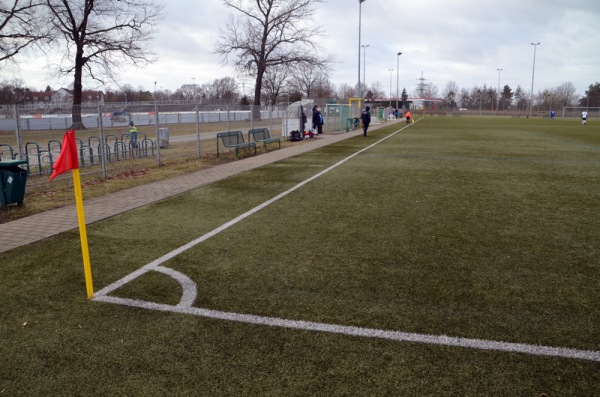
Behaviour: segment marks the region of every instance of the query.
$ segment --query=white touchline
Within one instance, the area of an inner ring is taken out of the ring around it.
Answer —
[[[95,300],[110,303],[159,311],[193,315],[201,317],[259,325],[309,331],[323,332],[362,337],[382,339],[405,342],[469,348],[483,350],[489,350],[545,356],[594,361],[600,361],[600,352],[566,348],[494,341],[437,335],[410,333],[377,329],[286,319],[228,312],[191,307],[175,306],[146,301],[108,296],[95,297]]]
[[[271,204],[288,195],[301,187],[325,174],[365,151],[386,140],[408,127],[407,126],[362,149],[307,179],[301,182],[284,192],[272,198],[244,213],[215,229],[145,265],[132,273],[96,292],[94,296],[100,296],[107,295],[131,281],[151,270],[155,270],[156,267],[182,253],[211,237],[212,237],[254,214]]]
[[[197,293],[197,284],[184,274],[161,264],[241,221],[326,173],[365,151],[404,130],[407,126],[366,147],[280,194],[241,215],[206,234],[174,250],[100,290],[95,294],[94,301],[110,303],[159,311],[193,315],[203,317],[251,324],[302,330],[324,332],[347,335],[407,342],[460,347],[484,350],[490,350],[593,361],[600,361],[600,352],[566,348],[514,343],[435,335],[411,333],[296,320],[290,320],[278,318],[219,311],[192,307]],[[112,292],[149,271],[157,271],[172,277],[182,285],[183,293],[180,301],[176,306],[146,301],[107,296]]]

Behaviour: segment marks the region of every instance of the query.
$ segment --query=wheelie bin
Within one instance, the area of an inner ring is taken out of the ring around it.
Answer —
[[[27,176],[27,171],[19,167],[19,166],[28,162],[25,160],[13,160],[9,161],[0,161],[0,208],[6,208],[10,204],[15,204],[22,205],[24,200]]]

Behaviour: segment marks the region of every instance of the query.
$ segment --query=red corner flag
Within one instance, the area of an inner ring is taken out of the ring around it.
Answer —
[[[79,167],[78,163],[77,146],[75,140],[75,130],[70,130],[65,133],[62,144],[61,151],[56,161],[53,165],[54,170],[51,176],[50,175],[50,180],[63,173],[72,169],[78,169]]]

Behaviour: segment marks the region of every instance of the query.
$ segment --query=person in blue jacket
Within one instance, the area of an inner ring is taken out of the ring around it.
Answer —
[[[362,113],[361,117],[363,125],[363,136],[367,138],[367,132],[369,125],[371,121],[370,111],[370,107],[368,106],[367,105],[365,109]]]
[[[320,107],[316,104],[313,108],[312,113],[312,120],[313,130],[315,134],[320,135],[324,132],[322,130],[323,122],[323,118]]]

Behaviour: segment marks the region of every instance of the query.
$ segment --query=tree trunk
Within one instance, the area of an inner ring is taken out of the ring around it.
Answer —
[[[266,66],[259,64],[257,69],[257,73],[255,87],[254,100],[252,110],[252,120],[261,120],[261,114],[260,110],[261,104],[261,100],[262,82]]]
[[[82,102],[82,73],[84,61],[83,58],[83,49],[79,48],[77,51],[75,61],[74,85],[73,92],[72,119],[72,124],[70,129],[79,130],[86,130],[82,120],[81,104]]]

